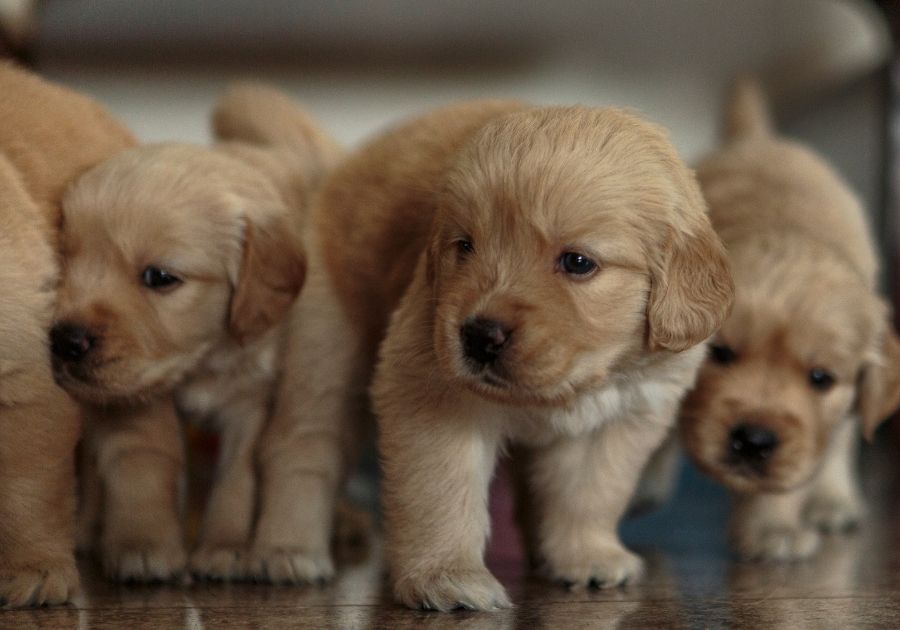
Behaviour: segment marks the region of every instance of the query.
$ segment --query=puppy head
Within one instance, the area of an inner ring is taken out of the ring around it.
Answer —
[[[427,266],[434,296],[434,343],[441,366],[478,393],[506,402],[529,404],[559,404],[660,352],[679,351],[700,343],[715,331],[730,307],[732,287],[725,254],[706,217],[705,206],[691,172],[680,161],[661,130],[621,111],[581,108],[553,108],[515,113],[488,124],[460,153],[439,196]]]
[[[842,259],[834,257],[828,249],[780,233],[754,239],[754,243],[733,248],[737,296],[732,313],[712,342],[709,357],[699,374],[696,389],[687,396],[679,423],[686,449],[700,468],[731,488],[743,492],[787,490],[804,483],[818,468],[835,426],[857,406],[867,427],[872,427],[897,405],[900,394],[900,360],[896,338],[887,325],[886,308]]]
[[[171,388],[215,346],[233,338],[242,344],[262,334],[284,314],[303,283],[305,262],[292,215],[262,173],[233,158],[205,148],[182,145],[161,145],[134,149],[117,155],[81,177],[64,198],[63,244],[65,259],[56,322],[51,334],[56,380],[75,396],[95,403],[153,395]]]

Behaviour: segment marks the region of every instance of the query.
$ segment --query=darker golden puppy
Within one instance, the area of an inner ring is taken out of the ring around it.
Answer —
[[[480,102],[438,110],[383,134],[343,163],[327,182],[315,212],[319,248],[310,259],[323,261],[344,313],[303,317],[298,336],[318,340],[323,361],[330,346],[362,370],[340,369],[332,363],[315,407],[297,413],[299,423],[314,427],[323,402],[337,393],[354,399],[372,366],[377,345],[384,338],[371,392],[379,423],[390,570],[397,599],[412,607],[489,609],[510,604],[503,589],[483,565],[482,554],[489,526],[485,496],[498,450],[515,443],[525,455],[518,463],[529,489],[533,552],[549,578],[575,585],[615,586],[637,578],[641,560],[622,546],[615,530],[645,461],[671,428],[679,404],[703,357],[702,342],[715,331],[729,309],[732,287],[724,251],[709,223],[699,188],[660,129],[618,109],[534,108],[512,103]],[[318,442],[318,459],[340,452],[335,431],[328,451]],[[358,334],[348,338],[347,319]],[[325,290],[318,304],[330,304]]]
[[[95,163],[133,144],[130,134],[95,102],[4,63],[0,63],[0,220],[0,284],[4,295],[0,301],[0,524],[0,604],[14,606],[63,603],[77,591],[78,579],[74,558],[74,451],[80,428],[80,418],[75,404],[53,383],[46,337],[53,317],[59,271],[56,250],[60,197],[70,181]]]
[[[809,150],[773,134],[759,90],[749,83],[739,86],[729,110],[729,143],[700,166],[698,173],[716,229],[728,248],[737,288],[734,310],[716,337],[695,389],[686,400],[680,426],[686,448],[701,468],[738,493],[731,531],[738,552],[747,557],[793,559],[811,555],[820,544],[820,530],[841,530],[855,524],[861,518],[855,466],[859,418],[868,433],[900,403],[900,347],[889,324],[888,309],[876,292],[876,257],[859,202],[833,172]]]
[[[282,145],[266,147],[224,141],[211,148],[173,144],[138,147],[106,161],[82,176],[65,197],[63,243],[65,262],[56,323],[51,334],[56,380],[89,408],[87,450],[95,484],[86,489],[81,538],[89,546],[99,530],[100,552],[107,573],[113,578],[137,581],[167,579],[181,572],[185,559],[176,491],[183,467],[183,450],[177,416],[208,423],[222,433],[220,459],[191,568],[196,575],[220,579],[242,577],[257,508],[256,444],[271,407],[286,331],[281,322],[303,284],[306,264],[299,236],[308,197],[335,153],[333,145],[318,132],[305,114],[275,91],[247,85],[227,94],[216,115],[218,137],[228,139],[238,121],[255,117],[286,130]]]

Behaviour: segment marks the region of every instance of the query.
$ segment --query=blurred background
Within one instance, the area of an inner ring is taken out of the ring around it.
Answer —
[[[208,141],[208,112],[227,83],[237,77],[273,82],[303,103],[333,136],[350,147],[396,120],[451,101],[484,97],[518,98],[540,104],[625,105],[668,127],[677,147],[687,161],[695,161],[716,145],[722,97],[736,74],[756,73],[768,89],[781,130],[810,144],[836,167],[862,197],[884,256],[884,289],[900,296],[897,269],[900,166],[900,69],[893,43],[900,31],[900,0],[878,0],[485,0],[0,0],[0,54],[18,58],[44,75],[96,97],[146,141]],[[727,501],[724,491],[686,469],[678,500],[664,511],[626,523],[625,541],[639,548],[648,543],[676,552],[675,573],[696,571],[702,561],[718,576],[727,570],[724,535]],[[511,510],[502,498],[494,511]],[[365,484],[358,494],[373,496]]]

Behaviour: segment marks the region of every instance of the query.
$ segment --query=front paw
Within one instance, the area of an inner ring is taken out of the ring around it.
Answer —
[[[144,542],[133,542],[105,547],[102,560],[105,574],[112,580],[123,582],[151,583],[171,581],[180,576],[185,568],[186,556],[183,548],[179,545]]]
[[[811,497],[804,510],[804,519],[810,526],[827,533],[834,533],[845,532],[855,529],[860,523],[863,511],[859,501],[855,497],[849,496],[824,495]]]
[[[794,561],[806,559],[814,555],[821,545],[821,536],[817,531],[800,524],[770,523],[761,523],[745,528],[731,537],[738,555],[742,558],[748,560],[777,561]]]
[[[222,581],[238,580],[245,576],[246,562],[246,553],[243,545],[202,545],[191,554],[189,569],[192,575],[201,580]]]
[[[595,549],[582,549],[565,556],[546,560],[542,572],[552,581],[561,583],[571,589],[577,589],[585,587],[602,589],[618,587],[637,581],[643,573],[643,562],[639,556],[630,552],[618,543],[610,543],[610,545]]]
[[[258,581],[276,584],[308,584],[323,583],[331,580],[336,572],[328,549],[315,551],[291,547],[266,547],[252,549],[248,560],[246,572],[248,576]]]
[[[79,579],[74,560],[62,561],[39,561],[10,565],[0,570],[0,606],[12,608],[31,606],[57,605],[70,601],[79,589]]]
[[[477,569],[446,569],[416,576],[406,576],[395,581],[394,592],[397,601],[410,608],[446,612],[459,609],[478,611],[487,611],[511,608],[512,604],[504,588],[486,568],[482,567]]]

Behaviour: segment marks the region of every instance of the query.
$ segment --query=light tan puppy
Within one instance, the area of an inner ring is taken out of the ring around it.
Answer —
[[[0,210],[0,454],[0,604],[12,606],[55,604],[67,601],[77,590],[78,578],[74,558],[74,449],[81,427],[76,405],[53,383],[47,339],[55,305],[58,274],[56,247],[60,198],[67,183],[95,163],[133,144],[132,136],[95,102],[5,63],[0,63]]]
[[[728,144],[700,165],[698,175],[709,205],[713,223],[728,249],[736,282],[735,308],[713,342],[710,357],[702,369],[696,389],[687,399],[680,424],[685,447],[701,468],[736,492],[731,536],[740,555],[751,558],[794,559],[810,556],[820,544],[820,531],[842,530],[858,523],[862,511],[854,469],[859,419],[868,435],[900,402],[900,347],[889,323],[889,310],[876,292],[876,257],[860,205],[838,176],[808,149],[773,134],[759,89],[743,82],[736,90],[728,111]]]
[[[66,259],[56,326],[52,333],[56,380],[90,409],[87,447],[97,483],[86,491],[80,536],[89,545],[99,524],[100,552],[107,575],[120,580],[165,580],[184,569],[185,555],[177,498],[184,457],[178,417],[208,423],[222,434],[218,469],[190,567],[197,576],[219,579],[242,578],[257,505],[255,461],[257,439],[268,416],[279,371],[286,331],[282,321],[304,281],[305,263],[299,235],[309,195],[336,154],[335,146],[320,134],[306,115],[275,91],[249,85],[234,89],[221,103],[216,119],[218,137],[226,140],[243,117],[260,117],[285,130],[284,144],[264,149],[246,144],[221,143],[212,148],[172,144],[136,148],[99,165],[80,178],[65,197],[64,247]]]
[[[303,345],[306,358],[324,372],[317,380],[311,368],[291,369],[292,385],[313,396],[314,405],[296,405],[292,423],[276,414],[272,429],[317,437],[296,460],[304,463],[309,494],[326,507],[339,475],[340,435],[333,418],[352,417],[382,338],[381,358],[371,390],[380,425],[389,557],[396,598],[410,607],[491,609],[510,605],[504,590],[483,565],[482,554],[489,527],[486,494],[497,452],[510,442],[525,446],[535,519],[534,550],[550,578],[576,585],[615,586],[637,578],[641,560],[621,546],[615,529],[647,457],[671,429],[678,405],[705,353],[700,344],[719,327],[731,302],[731,280],[724,252],[708,221],[698,186],[660,129],[618,109],[535,108],[508,102],[478,102],[440,109],[381,135],[343,163],[329,179],[316,206],[311,270],[323,259],[331,280],[321,288],[307,287],[295,313],[296,340],[316,341],[314,351]],[[327,521],[295,535],[295,549],[322,549]]]

